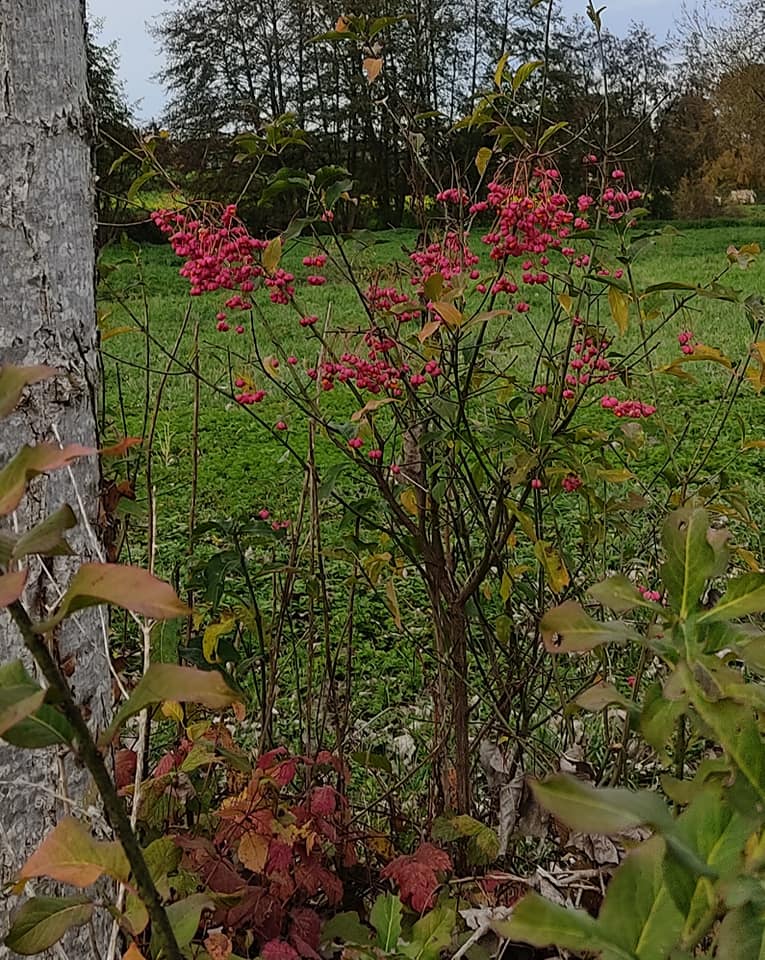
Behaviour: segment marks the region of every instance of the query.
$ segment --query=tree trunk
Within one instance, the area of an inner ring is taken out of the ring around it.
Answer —
[[[86,87],[84,0],[0,0],[0,362],[23,365],[44,363],[59,368],[59,377],[27,391],[27,398],[11,417],[0,421],[0,466],[24,443],[64,441],[96,446],[95,389],[97,363],[94,294],[94,198],[91,165],[92,118]],[[0,742],[0,882],[5,886],[62,814],[87,812],[99,821],[95,794],[78,764],[63,761],[53,750],[22,751]],[[77,556],[92,555],[95,547],[88,530],[96,530],[99,470],[95,456],[77,462],[71,473],[65,469],[35,480],[14,516],[0,518],[0,526],[24,529],[68,502],[80,521],[69,540]],[[95,726],[100,726],[111,702],[105,624],[98,610],[64,623],[51,639],[60,660],[66,664],[75,695]],[[55,604],[77,564],[66,558],[50,558],[42,565],[32,561],[25,603],[36,618]],[[103,926],[63,941],[67,957],[94,958],[94,944],[104,947]],[[0,618],[0,663],[24,656],[21,639],[6,617]],[[5,935],[14,898],[0,898],[0,934]],[[0,945],[0,958],[11,955]]]

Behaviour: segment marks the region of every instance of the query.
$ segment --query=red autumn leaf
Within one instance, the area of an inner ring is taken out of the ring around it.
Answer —
[[[24,445],[13,458],[0,471],[0,516],[4,516],[14,511],[23,497],[27,482],[37,475],[64,467],[76,458],[93,454],[97,452],[94,448],[89,448],[78,445],[70,445],[63,448],[52,444],[42,443],[35,446]]]
[[[310,803],[311,813],[320,816],[325,816],[335,812],[337,805],[337,797],[336,792],[332,786],[322,786],[314,789],[312,793]]]
[[[310,858],[298,865],[295,874],[295,881],[310,897],[322,891],[330,904],[335,904],[341,901],[343,894],[343,886],[338,877],[315,859]]]
[[[299,954],[291,944],[284,940],[278,939],[274,939],[264,944],[261,950],[261,955],[264,960],[300,960]]]
[[[321,960],[318,951],[320,941],[321,923],[319,915],[312,909],[305,907],[294,908],[290,915],[291,922],[288,938],[290,942],[296,949],[300,956],[312,960]]]
[[[411,905],[413,909],[420,912],[433,906],[435,893],[440,883],[436,872],[448,872],[452,867],[450,857],[446,852],[429,843],[422,843],[414,854],[397,857],[382,870],[381,875],[382,879],[391,879],[399,889],[401,899]]]
[[[266,868],[266,874],[285,872],[290,868],[293,860],[293,855],[292,848],[288,845],[278,840],[273,839],[270,844],[268,862]]]
[[[114,777],[116,787],[120,790],[133,784],[137,766],[137,756],[135,751],[131,749],[120,749],[115,752],[114,759]]]
[[[144,441],[139,437],[125,437],[115,444],[109,447],[102,448],[98,451],[101,456],[122,456],[132,447],[139,445]]]
[[[6,607],[13,603],[21,597],[25,586],[28,572],[26,568],[21,570],[0,575],[0,608]]]

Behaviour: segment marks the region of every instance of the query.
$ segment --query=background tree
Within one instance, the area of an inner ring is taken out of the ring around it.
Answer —
[[[0,229],[3,269],[0,279],[0,358],[14,364],[49,364],[63,371],[55,384],[36,388],[0,433],[0,462],[6,462],[22,442],[65,440],[95,447],[96,331],[94,301],[94,217],[91,154],[94,115],[87,96],[84,10],[80,0],[0,0],[0,45],[4,52],[0,75],[0,152],[4,161]],[[57,763],[49,751],[24,754],[2,743],[0,753],[0,883],[8,884],[33,848],[61,815],[89,806],[82,772]],[[86,532],[96,526],[99,476],[96,458],[85,458],[73,468],[36,480],[11,523],[27,528],[66,502],[74,508],[80,522],[70,541],[76,553],[86,555],[95,548]],[[62,663],[70,670],[75,694],[88,707],[93,725],[98,726],[110,705],[110,683],[103,623],[97,613],[69,622],[51,637]],[[38,586],[25,599],[29,609],[41,617],[55,604],[72,568],[66,556],[46,559],[44,572],[29,579]],[[0,622],[0,660],[19,658],[22,647],[17,631],[4,620]],[[83,941],[73,945],[71,956],[90,957],[93,949],[86,931]],[[7,929],[7,912],[14,898],[2,899],[0,928]]]

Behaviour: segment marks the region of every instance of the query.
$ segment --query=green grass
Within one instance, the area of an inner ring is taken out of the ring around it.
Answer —
[[[147,409],[153,405],[160,376],[168,357],[155,345],[147,345],[128,312],[148,320],[150,332],[169,352],[173,346],[189,303],[186,280],[178,276],[178,261],[168,246],[116,247],[106,251],[101,261],[112,271],[101,289],[107,395],[107,419],[115,433],[144,434]],[[295,471],[282,459],[284,450],[273,432],[209,389],[203,389],[199,444],[200,461],[199,514],[201,519],[269,508],[275,515],[295,504]],[[193,388],[192,379],[173,370],[167,381],[157,421],[155,475],[159,512],[160,544],[171,557],[185,537],[183,518],[175,515],[175,507],[186,502],[189,490]],[[727,245],[758,242],[765,246],[765,227],[738,226],[687,230],[676,236],[663,238],[642,253],[635,268],[638,286],[668,280],[693,283],[706,281],[725,266]],[[658,366],[678,356],[676,332],[690,326],[698,338],[736,360],[746,355],[751,334],[743,308],[715,300],[698,300],[680,317],[668,325],[659,342],[653,360]],[[230,387],[229,370],[245,373],[252,370],[245,357],[247,337],[217,334],[214,317],[220,302],[212,296],[191,302],[191,318],[177,354],[184,364],[191,362],[193,325],[200,322],[201,370],[208,380],[226,390]],[[330,308],[333,324],[351,330],[363,324],[363,315],[354,290],[346,283],[331,282],[302,296],[307,307],[323,317]],[[266,322],[285,349],[307,363],[316,361],[314,341],[300,328],[292,311],[266,303],[263,309]],[[677,381],[663,385],[671,401],[679,405],[690,403],[696,418],[726,380],[726,371],[705,366],[696,372],[698,385]],[[402,248],[413,248],[415,233],[401,230],[377,235],[377,243],[355,255],[364,281],[402,256]],[[301,439],[304,431],[278,396],[270,396],[253,411],[269,426],[283,419]],[[757,263],[746,272],[733,269],[723,282],[749,293],[765,292],[765,263]],[[763,428],[763,401],[747,388],[742,403],[745,426],[756,439]],[[534,343],[519,324],[517,367],[524,368]],[[298,243],[284,255],[284,265],[298,273],[307,246]],[[741,460],[748,475],[758,475],[762,456],[754,451]],[[532,299],[534,323],[545,316],[544,293]],[[333,395],[331,401],[339,418],[354,408]],[[617,344],[627,350],[634,346],[636,333]],[[109,289],[118,291],[128,309],[110,298]],[[143,369],[148,359],[154,372],[148,385]],[[134,329],[109,338],[108,331]]]
[[[194,363],[193,329],[199,323],[201,373],[208,382],[229,393],[231,373],[255,373],[247,351],[250,338],[216,332],[215,317],[220,301],[214,296],[189,301],[187,282],[178,275],[179,263],[168,246],[121,246],[106,250],[101,260],[107,274],[100,291],[106,388],[105,420],[110,435],[148,435],[161,380],[188,309],[191,313],[176,355],[184,366]],[[275,519],[294,519],[303,473],[287,455],[273,426],[280,419],[289,423],[289,436],[301,454],[306,450],[306,427],[274,392],[248,413],[211,387],[201,387],[197,522],[254,516],[265,507]],[[354,718],[363,723],[368,745],[375,746],[421,713],[423,656],[428,644],[429,624],[417,583],[403,580],[398,588],[401,603],[410,613],[408,638],[395,627],[382,596],[369,592],[358,602],[357,645],[362,652],[354,666]],[[171,364],[156,417],[152,476],[157,518],[156,570],[184,584],[187,569],[188,515],[191,481],[194,386],[192,377]],[[703,283],[725,268],[727,246],[756,242],[765,247],[765,227],[744,223],[684,231],[661,237],[642,251],[634,269],[638,287],[663,281]],[[729,378],[725,368],[698,363],[695,383],[660,375],[661,408],[682,463],[715,434],[718,400]],[[740,486],[750,501],[753,518],[760,525],[765,515],[762,449],[741,453],[741,438],[765,438],[765,401],[745,383],[735,412],[710,457],[709,470],[727,468],[729,487]],[[656,367],[678,357],[677,332],[689,326],[702,341],[737,361],[747,356],[751,334],[744,308],[717,300],[701,299],[665,327],[651,360]],[[353,288],[331,276],[328,285],[301,295],[307,308],[324,318],[330,310],[332,327],[352,331],[363,328],[365,317]],[[376,244],[351,251],[363,284],[390,269],[415,243],[414,231],[398,230],[376,235]],[[295,353],[303,366],[316,363],[316,341],[299,325],[293,311],[266,303],[257,324],[267,326],[286,353]],[[534,348],[533,325],[545,322],[549,294],[541,289],[532,296],[532,312],[525,318],[512,316],[512,339],[519,345],[509,359],[522,380],[528,372]],[[129,545],[131,559],[145,563],[145,473],[141,471]],[[338,611],[333,633],[342,633],[348,567],[330,560],[327,566],[328,588]],[[748,294],[765,293],[765,263],[757,263],[744,273],[734,267],[723,282]],[[327,548],[340,549],[351,528],[342,524],[342,513],[325,505]],[[324,398],[337,421],[347,421],[357,404],[339,389]],[[284,730],[299,712],[294,700],[304,688],[298,682],[279,703]],[[319,438],[317,454],[321,469],[344,461],[333,448]],[[285,252],[283,264],[301,276],[300,260],[309,248],[300,243]],[[661,443],[643,459],[641,470],[649,477],[660,462]],[[590,425],[613,427],[612,421],[595,406],[584,417]],[[633,310],[631,331],[616,344],[625,353],[638,342]],[[615,383],[614,393],[638,395],[647,385],[638,380],[627,389]],[[196,550],[202,560],[219,547],[214,536]],[[305,669],[304,650],[289,653],[299,671]],[[647,309],[672,302],[668,293],[647,302]],[[604,300],[602,324],[614,327]],[[151,341],[138,328],[135,319],[148,325]],[[302,610],[309,586],[301,586],[299,606]],[[267,597],[271,582],[265,579],[259,587]],[[427,731],[428,718],[420,718],[422,730]],[[355,482],[344,472],[346,488]]]

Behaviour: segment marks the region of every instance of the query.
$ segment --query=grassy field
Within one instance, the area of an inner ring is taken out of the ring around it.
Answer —
[[[167,359],[172,352],[186,368],[194,363],[194,327],[199,324],[199,368],[208,385],[201,388],[198,456],[197,523],[253,516],[267,508],[272,518],[294,520],[303,474],[286,453],[274,424],[284,419],[291,442],[303,453],[306,448],[306,423],[295,423],[281,400],[273,394],[254,409],[259,421],[214,389],[215,384],[228,393],[232,374],[249,369],[242,338],[214,330],[219,301],[215,296],[190,300],[186,281],[178,275],[179,263],[168,246],[133,246],[125,244],[104,251],[100,302],[105,372],[105,422],[108,436],[154,434],[151,482],[156,506],[156,569],[184,587],[188,561],[188,515],[192,477],[194,379]],[[411,612],[406,643],[386,608],[384,596],[365,595],[358,610],[358,644],[370,654],[359,657],[354,672],[353,699],[358,718],[374,743],[398,730],[393,718],[417,716],[422,690],[422,651],[428,647],[429,624],[415,587],[402,583],[400,600]],[[726,247],[756,242],[765,247],[765,226],[742,224],[688,230],[660,237],[645,248],[636,265],[637,285],[662,282],[703,283],[726,268]],[[742,439],[765,439],[765,400],[747,383],[706,467],[710,475],[724,468],[722,485],[749,498],[754,523],[746,538],[756,552],[765,511],[764,451],[755,447],[742,453]],[[682,463],[716,434],[719,399],[730,376],[722,366],[697,364],[695,384],[669,376],[661,377],[662,412]],[[691,327],[698,339],[739,362],[747,355],[752,334],[742,305],[701,298],[665,328],[652,360],[657,367],[678,357],[677,331]],[[330,309],[334,323],[351,330],[364,322],[353,287],[331,276],[326,286],[308,292],[305,304],[321,317]],[[375,244],[352,252],[363,282],[385,273],[416,241],[412,231],[391,231],[377,235]],[[300,327],[292,311],[266,303],[263,319],[285,348],[307,366],[316,362],[314,341]],[[121,504],[132,513],[128,557],[146,562],[146,472],[138,472],[137,502]],[[528,315],[513,319],[518,328],[515,369],[528,368],[533,348],[533,324],[545,321],[545,294],[538,294]],[[748,294],[765,294],[765,263],[757,263],[744,273],[733,267],[723,282]],[[347,571],[329,564],[327,574],[330,591],[339,604],[341,630]],[[337,391],[327,397],[337,421],[347,421],[357,405]],[[297,268],[309,248],[300,242],[284,253],[284,266]],[[342,514],[337,512],[328,527],[329,546],[343,538]],[[317,457],[323,469],[339,459],[333,448],[319,442]],[[209,557],[214,535],[197,548],[200,558]],[[636,342],[634,331],[616,343],[626,351]],[[304,669],[303,652],[295,651],[295,669]],[[596,424],[604,416],[595,406],[589,416]],[[177,642],[160,633],[158,642]],[[602,323],[612,324],[606,308]],[[290,714],[289,704],[282,704],[282,714]],[[656,469],[649,458],[644,468]]]
[[[168,246],[114,247],[105,251],[101,261],[110,271],[100,290],[106,384],[106,418],[109,430],[144,435],[167,358],[161,348],[171,352],[190,302],[186,281],[177,274],[179,263]],[[200,462],[199,519],[268,508],[275,515],[293,506],[295,497],[295,479],[282,458],[284,450],[272,430],[255,422],[214,391],[203,388],[199,443]],[[173,556],[185,534],[175,508],[189,499],[193,382],[175,367],[167,378],[155,428],[156,461],[153,479],[157,495],[161,551]],[[765,227],[742,225],[690,230],[661,239],[641,254],[636,271],[639,285],[665,281],[704,282],[724,268],[727,245],[757,242],[765,246]],[[666,329],[653,361],[659,365],[677,357],[676,331],[689,326],[703,343],[718,347],[735,361],[746,354],[751,333],[742,307],[714,300],[699,300]],[[208,380],[228,390],[230,370],[248,369],[244,358],[236,356],[242,344],[234,334],[217,334],[214,317],[220,303],[214,296],[191,301],[191,316],[177,353],[183,364],[191,362],[193,325],[199,321],[201,371]],[[665,385],[668,403],[688,399],[701,440],[706,432],[703,410],[725,381],[724,371],[706,366],[696,385],[676,380]],[[361,312],[355,293],[349,284],[333,282],[304,296],[309,307],[322,317],[330,307],[334,321],[352,328]],[[402,249],[412,249],[415,237],[411,231],[391,231],[378,235],[376,244],[356,254],[362,276],[370,277],[402,255]],[[302,361],[315,362],[314,347],[289,310],[265,303],[265,317],[285,347]],[[724,282],[747,293],[765,293],[765,263],[757,263],[744,273],[734,268]],[[747,389],[742,408],[746,433],[757,440],[764,429],[763,400]],[[290,418],[290,413],[277,398],[268,397],[256,410],[268,426]],[[759,483],[762,454],[752,450],[739,462],[748,482]],[[285,256],[284,265],[296,268],[307,247],[298,243]],[[522,365],[525,346],[533,340],[523,327],[519,321],[519,359]],[[148,343],[133,319],[146,323],[159,345]],[[535,323],[543,316],[544,305],[539,299],[529,315]],[[628,350],[632,341],[628,335],[623,344]],[[147,361],[153,372],[147,380]]]

